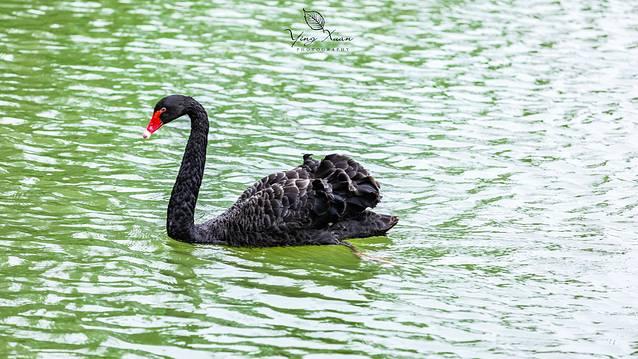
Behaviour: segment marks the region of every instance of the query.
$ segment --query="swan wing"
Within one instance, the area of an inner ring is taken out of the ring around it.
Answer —
[[[301,231],[313,228],[313,221],[312,206],[311,179],[291,179],[275,182],[257,191],[250,196],[238,202],[226,212],[216,219],[218,226],[223,229],[225,239],[232,245],[267,246],[285,244],[292,244]]]
[[[363,166],[346,156],[338,155],[328,155],[321,161],[312,160],[309,156],[304,158],[304,164],[290,171],[276,173],[263,178],[245,191],[234,205],[217,220],[224,232],[224,236],[230,244],[260,246],[284,244],[292,244],[298,241],[309,242],[309,235],[329,234],[333,224],[363,215],[366,208],[373,208],[380,200],[379,185]]]
[[[304,167],[298,167],[288,171],[274,173],[261,179],[246,189],[238,199],[237,202],[241,202],[250,198],[260,191],[277,184],[285,184],[287,181],[299,179],[308,179],[312,177],[311,173]]]
[[[329,217],[329,221],[333,222],[360,215],[366,208],[373,208],[381,201],[380,189],[380,185],[369,173],[363,166],[348,156],[337,154],[332,154],[325,157],[318,165],[316,169],[312,174],[316,180],[312,187],[318,192],[324,192],[326,196],[330,199],[327,203],[331,206],[332,210]]]
[[[253,196],[260,191],[275,184],[281,184],[294,179],[309,179],[314,178],[314,173],[319,165],[319,161],[313,159],[310,154],[303,155],[304,163],[301,165],[288,171],[277,172],[263,178],[246,189],[240,196],[236,202],[237,204]]]

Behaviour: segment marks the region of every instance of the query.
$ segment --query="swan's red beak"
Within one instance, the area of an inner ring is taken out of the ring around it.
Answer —
[[[143,134],[143,138],[147,139],[156,131],[160,128],[163,124],[160,118],[161,111],[155,111],[146,129]]]

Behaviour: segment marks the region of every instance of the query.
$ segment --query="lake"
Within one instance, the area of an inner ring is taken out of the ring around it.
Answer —
[[[0,355],[12,357],[148,357],[459,358],[620,358],[638,354],[638,15],[637,3],[620,1],[331,1],[313,2],[257,1],[250,4],[228,0],[161,2],[134,0],[73,1],[51,0],[4,0],[0,9]],[[377,211],[400,216],[400,223],[386,236],[351,241],[370,258],[360,259],[343,246],[255,248],[192,245],[168,239],[165,228],[166,207],[188,135],[189,120],[176,120],[146,141],[140,137],[159,98],[175,93],[193,96],[207,108],[211,124],[206,169],[195,220],[208,220],[230,206],[246,187],[267,174],[300,165],[304,154],[347,153],[363,163],[381,183],[383,199]]]

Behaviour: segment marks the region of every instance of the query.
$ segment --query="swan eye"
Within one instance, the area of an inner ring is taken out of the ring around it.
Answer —
[[[166,112],[166,108],[164,107],[163,107],[158,111],[161,113],[162,113]]]

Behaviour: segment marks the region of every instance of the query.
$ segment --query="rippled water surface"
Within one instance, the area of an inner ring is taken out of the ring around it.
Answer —
[[[0,10],[0,355],[22,356],[241,357],[530,357],[625,357],[638,354],[638,112],[638,4],[630,1],[342,1],[307,3],[268,1],[250,4],[225,0],[168,2],[133,0],[114,1],[2,0]],[[343,246],[254,249],[196,246],[170,240],[164,232],[165,210],[188,134],[189,121],[176,121],[146,142],[140,136],[156,100],[170,93],[188,94],[203,102],[212,118],[205,179],[196,215],[199,222],[222,212],[251,182],[273,171],[298,166],[302,154],[349,153],[365,164],[381,182],[384,198],[378,211],[399,215],[402,222],[386,237],[352,241],[363,251],[384,261],[360,260]],[[302,8],[321,11],[327,28],[352,37],[343,52],[303,52],[291,43],[289,31],[313,33],[304,22]]]

